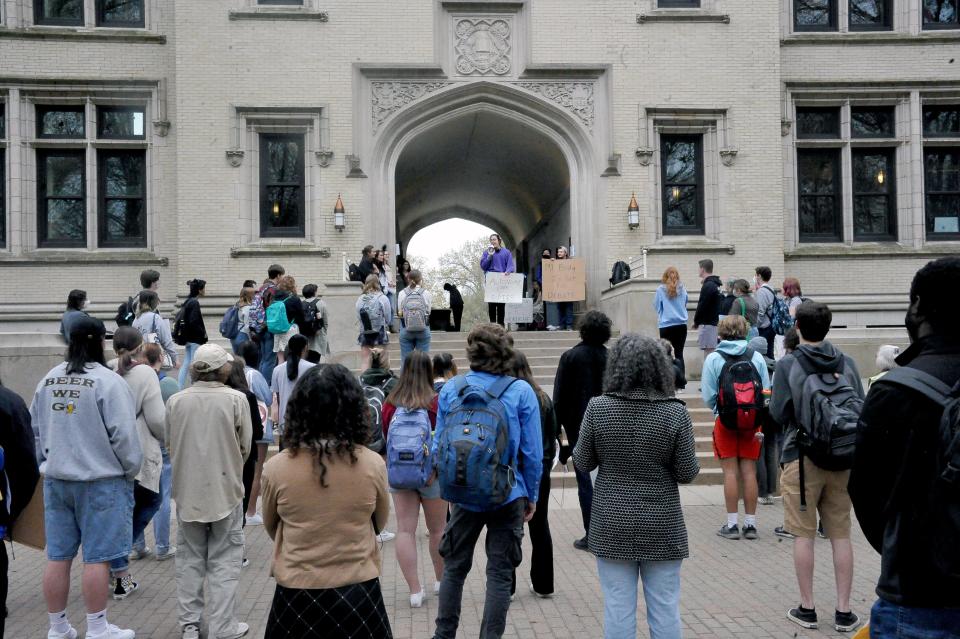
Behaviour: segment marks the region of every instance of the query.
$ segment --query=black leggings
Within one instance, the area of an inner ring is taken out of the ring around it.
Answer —
[[[687,335],[687,328],[686,324],[681,324],[658,329],[661,338],[669,341],[673,347],[674,351],[674,358],[678,360],[681,364],[682,369],[685,373],[685,365],[683,355],[683,351]]]
[[[504,326],[505,310],[505,303],[488,303],[488,314],[490,323],[495,323]]]

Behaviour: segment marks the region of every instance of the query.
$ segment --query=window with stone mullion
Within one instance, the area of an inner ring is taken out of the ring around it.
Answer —
[[[838,31],[838,0],[793,0],[794,31],[802,32],[807,31]]]
[[[147,243],[146,198],[146,151],[142,149],[99,149],[97,153],[98,189],[98,247],[145,247]]]
[[[661,146],[661,167],[663,227],[663,235],[705,235],[704,171],[703,164],[703,135],[688,135],[662,135],[660,140]]]
[[[82,149],[38,149],[37,154],[37,188],[38,244],[39,248],[55,248],[60,247],[79,248],[86,247],[86,151]]]
[[[895,149],[889,148],[853,148],[852,153],[852,174],[854,241],[888,241],[897,239],[897,221]]]
[[[84,26],[84,0],[34,0],[34,18],[35,24],[42,25],[65,26]]]
[[[893,0],[849,0],[848,9],[849,31],[880,31],[893,29]]]
[[[305,167],[304,136],[300,134],[288,134],[260,133],[260,237],[305,237]]]
[[[797,154],[798,217],[799,238],[800,242],[842,242],[843,222],[842,183],[840,148],[799,148]]]

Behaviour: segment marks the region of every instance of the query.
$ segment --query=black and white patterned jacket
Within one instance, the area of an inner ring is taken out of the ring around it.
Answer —
[[[690,483],[699,473],[692,422],[684,403],[674,398],[642,391],[634,391],[626,395],[605,394],[591,400],[585,413],[573,459],[577,469],[587,472],[599,467],[594,493],[588,542],[590,551],[600,558],[633,561],[655,561],[683,559],[689,556],[687,533],[680,502],[678,483]]]

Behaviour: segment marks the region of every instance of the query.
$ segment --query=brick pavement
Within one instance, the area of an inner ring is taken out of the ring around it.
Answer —
[[[685,637],[710,638],[756,637],[807,638],[840,635],[832,630],[805,631],[785,620],[785,611],[797,601],[790,543],[773,536],[772,529],[783,517],[780,505],[759,507],[760,539],[753,542],[723,540],[714,534],[725,518],[717,487],[683,487],[683,498],[692,556],[683,566],[682,616]],[[518,598],[511,606],[505,637],[576,639],[602,636],[602,602],[593,555],[573,549],[570,542],[582,533],[575,489],[553,490],[550,519],[555,549],[556,595],[551,599],[538,599],[528,592],[525,578],[519,578]],[[138,639],[178,639],[173,562],[157,562],[150,559],[131,564],[142,589],[124,602],[110,602],[110,621],[136,629]],[[43,554],[17,546],[11,565],[7,638],[45,637],[47,623],[41,589]],[[240,579],[238,614],[251,625],[250,637],[262,637],[274,587],[268,571],[273,546],[262,527],[248,528],[247,547],[251,563]],[[408,591],[397,566],[391,542],[384,545],[383,591],[396,638],[430,638],[436,613],[436,599],[430,594],[422,609],[412,610],[408,604]],[[868,614],[880,560],[857,529],[854,540],[857,565],[852,598],[853,609],[863,617]],[[465,587],[461,637],[477,637],[483,604],[483,547],[481,538],[477,561]],[[832,613],[834,588],[828,541],[817,541],[818,558],[815,582],[816,607],[825,613]],[[75,563],[68,615],[76,626],[83,618],[77,567]],[[431,573],[423,533],[419,533],[421,577]],[[521,575],[529,572],[527,540]],[[643,622],[638,636],[648,637]]]

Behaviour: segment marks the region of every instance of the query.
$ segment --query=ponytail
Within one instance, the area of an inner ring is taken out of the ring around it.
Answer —
[[[287,376],[290,381],[296,380],[298,376],[300,362],[308,344],[307,338],[298,334],[291,337],[288,342],[285,354],[286,356],[286,368]]]

